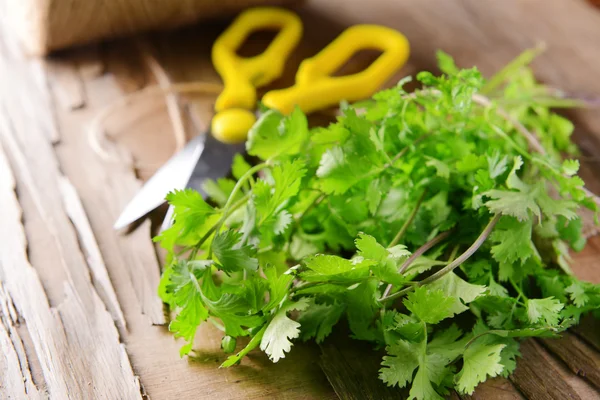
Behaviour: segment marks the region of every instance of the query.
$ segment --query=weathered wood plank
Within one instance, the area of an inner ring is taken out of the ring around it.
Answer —
[[[48,100],[43,70],[39,61],[24,59],[10,48],[3,35],[0,44],[0,127],[0,138],[9,156],[18,181],[13,177],[9,163],[3,153],[0,157],[0,242],[4,245],[0,257],[0,276],[7,293],[26,329],[32,348],[25,349],[27,354],[36,354],[49,396],[57,399],[118,398],[133,399],[141,397],[138,381],[134,374],[114,323],[91,282],[90,273],[73,228],[65,211],[62,195],[58,188],[62,178],[51,143],[56,138],[47,132],[55,132],[52,109]],[[36,240],[28,243],[26,234]],[[15,188],[19,194],[20,204],[16,197]]]
[[[580,324],[573,329],[574,333],[584,340],[598,352],[600,352],[600,319],[595,318],[591,314],[582,318]]]
[[[580,376],[584,377],[597,387],[600,388],[600,354],[585,344],[573,334],[569,333],[565,333],[560,339],[542,339],[540,340],[547,349],[565,363],[571,371]]]
[[[57,94],[59,104],[68,110],[75,110],[84,107],[85,103],[85,94],[79,73],[76,67],[70,64],[61,63],[50,59],[46,61],[46,67],[50,72],[48,82],[54,89]]]
[[[39,399],[43,396],[33,382],[29,365],[22,342],[15,327],[18,316],[16,311],[12,305],[9,297],[4,290],[0,282],[0,375],[2,378],[2,383],[0,383],[0,394],[3,398],[14,399],[28,398],[31,399]]]
[[[518,359],[517,370],[509,377],[513,383],[529,400],[552,400],[579,399],[584,400],[600,398],[600,394],[591,386],[571,373],[562,365],[554,359],[538,344],[533,340],[526,340],[521,345],[522,357]]]
[[[14,192],[15,182],[4,154],[0,149],[0,218],[3,222],[0,232],[0,239],[5,247],[0,256],[0,275],[11,301],[25,322],[41,366],[49,394],[53,398],[94,398],[105,396],[109,398],[141,398],[139,386],[131,368],[125,351],[118,341],[118,334],[110,316],[96,295],[94,311],[87,309],[78,293],[82,288],[75,289],[72,281],[65,281],[66,299],[55,309],[50,306],[38,274],[29,262],[26,254],[27,244],[21,218],[21,209]],[[23,375],[12,373],[9,390],[14,390],[19,381],[23,383]],[[0,387],[7,398],[11,394]]]
[[[343,400],[379,400],[405,398],[408,396],[408,390],[395,387],[388,387],[378,379],[378,372],[383,354],[376,352],[370,344],[350,339],[345,329],[339,330],[333,336],[329,338],[320,346],[321,352],[320,365],[339,398]]]
[[[126,329],[126,324],[124,316],[108,275],[106,267],[80,200],[73,185],[66,178],[62,177],[59,180],[59,189],[61,193],[66,212],[77,231],[82,249],[86,256],[92,275],[93,282],[101,298],[120,328]]]

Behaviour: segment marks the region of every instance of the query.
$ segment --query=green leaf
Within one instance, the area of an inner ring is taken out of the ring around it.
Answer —
[[[563,161],[562,165],[562,169],[563,173],[569,176],[573,176],[574,175],[578,172],[580,165],[578,160],[574,159],[568,159]]]
[[[532,234],[532,225],[531,221],[527,221],[521,222],[514,218],[510,217],[502,217],[496,226],[490,238],[493,244],[491,252],[495,260],[501,263],[512,264],[518,261],[524,262],[530,258],[537,254],[531,238]]]
[[[246,328],[255,328],[263,324],[264,318],[258,315],[250,315],[251,307],[243,297],[230,293],[224,293],[215,302],[203,295],[202,298],[205,305],[212,315],[222,320],[225,330],[225,334],[233,337],[246,336],[250,333]]]
[[[162,247],[172,252],[176,245],[194,245],[206,231],[204,225],[211,216],[215,216],[218,212],[207,204],[202,197],[196,190],[189,189],[177,190],[168,194],[165,198],[173,208],[173,217],[174,221],[171,227],[163,231],[155,240],[160,242]]]
[[[164,282],[162,286],[165,288],[163,300],[167,300],[171,304],[179,310],[177,316],[169,325],[169,330],[174,333],[175,338],[182,338],[188,343],[180,349],[180,355],[182,356],[191,352],[196,331],[199,325],[208,318],[209,314],[203,303],[199,280],[212,263],[211,261],[185,261],[181,260],[176,262],[173,266],[166,270],[162,278]]]
[[[458,373],[456,383],[457,388],[461,393],[468,394],[472,394],[476,386],[485,380],[487,376],[494,377],[502,373],[503,369],[501,353],[505,346],[504,344],[488,345],[483,342],[474,341],[467,349],[464,354],[464,362],[462,370]]]
[[[436,171],[436,175],[440,177],[445,179],[449,178],[450,174],[450,169],[448,165],[447,165],[443,162],[434,158],[426,156],[427,160],[426,165],[430,167],[433,167]]]
[[[443,400],[443,398],[436,392],[431,383],[428,369],[422,367],[418,369],[418,370],[415,376],[414,381],[409,394],[409,400]]]
[[[382,365],[379,376],[381,380],[389,386],[394,386],[405,387],[408,383],[412,382],[414,370],[419,367],[419,358],[422,352],[420,343],[414,343],[403,340],[399,340],[394,344],[385,348],[388,355],[383,357]]]
[[[440,290],[430,290],[425,287],[418,287],[412,292],[408,294],[404,304],[407,308],[423,321],[430,324],[435,324],[454,315],[453,309],[456,303],[456,298],[447,296]]]
[[[362,232],[358,234],[358,238],[355,240],[355,244],[358,250],[358,255],[367,259],[370,259],[379,262],[383,262],[390,255],[387,249],[377,242],[377,240],[372,236]]]
[[[376,179],[371,181],[367,190],[366,195],[366,200],[368,204],[369,212],[371,215],[375,215],[376,213],[382,198],[382,190],[380,187],[380,181]]]
[[[437,280],[426,286],[430,290],[434,291],[439,290],[446,296],[454,299],[454,303],[451,308],[451,313],[458,314],[468,310],[467,304],[473,301],[480,296],[486,291],[486,287],[481,285],[475,285],[465,281],[453,272],[450,272],[442,278]]]
[[[350,282],[363,279],[369,275],[369,267],[376,263],[371,260],[358,259],[352,260],[348,260],[338,256],[330,255],[317,255],[305,259],[304,263],[308,271],[301,273],[302,278],[307,281],[324,281],[328,280]]]
[[[269,287],[269,302],[263,307],[263,311],[266,312],[278,307],[289,297],[289,289],[294,278],[294,276],[288,273],[278,274],[276,268],[272,266],[267,268],[262,267],[267,279]]]
[[[434,355],[442,358],[444,365],[446,365],[452,362],[460,356],[464,351],[466,345],[470,339],[470,336],[465,336],[460,339],[463,333],[457,326],[453,324],[447,329],[436,334],[434,338],[427,344],[427,353],[432,356]]]
[[[216,181],[209,179],[205,180],[202,184],[202,188],[206,194],[216,202],[220,207],[224,206],[233,190],[235,183],[233,180],[225,178],[220,178]],[[239,194],[236,198],[240,198]]]
[[[299,337],[301,324],[288,318],[287,313],[293,310],[297,310],[301,311],[309,307],[308,298],[303,298],[296,302],[289,302],[283,305],[277,312],[273,318],[269,323],[265,331],[260,344],[260,348],[265,352],[274,363],[285,357],[285,353],[290,351],[292,346],[291,339]]]
[[[285,161],[275,166],[272,170],[272,177],[274,184],[274,189],[264,180],[258,181],[253,190],[253,201],[255,205],[257,217],[257,225],[262,228],[261,232],[263,239],[270,238],[270,233],[282,234],[292,221],[292,217],[290,213],[284,209],[292,197],[297,195],[300,187],[301,181],[306,172],[303,160],[295,160],[293,161]]]
[[[354,338],[361,340],[377,340],[379,333],[374,326],[375,318],[381,305],[377,301],[379,294],[377,293],[378,281],[372,278],[364,281],[355,287],[349,288],[346,292],[345,300],[347,309],[347,319]]]
[[[436,54],[438,66],[442,72],[448,75],[455,75],[460,71],[455,64],[454,60],[451,56],[441,50],[437,50]]]
[[[317,343],[321,343],[331,332],[333,327],[339,320],[344,310],[344,306],[340,303],[326,304],[317,304],[311,297],[309,305],[300,315],[298,321],[301,325],[301,338],[305,341],[309,339],[315,338]]]
[[[559,320],[560,312],[564,306],[561,302],[551,297],[541,299],[531,299],[527,300],[527,315],[530,322],[535,323],[542,322],[551,325],[556,325]]]
[[[515,217],[520,221],[524,221],[530,219],[530,212],[539,217],[541,213],[540,209],[531,193],[530,192],[498,190],[494,189],[488,191],[482,194],[493,199],[485,202],[486,207],[494,214],[501,214]]]
[[[251,168],[250,163],[249,165],[241,154],[236,154],[233,159],[232,166],[232,175],[233,175],[235,179],[239,180],[244,174],[248,172]]]
[[[227,231],[217,234],[212,241],[212,248],[214,257],[220,269],[228,273],[245,270],[252,271],[256,271],[258,267],[258,260],[253,257],[255,251],[250,245],[242,245],[240,240],[243,234],[228,229]]]
[[[494,179],[500,176],[505,172],[508,165],[508,156],[502,156],[500,152],[497,149],[492,155],[487,157],[489,172],[490,178]]]
[[[578,307],[583,307],[589,300],[589,296],[586,294],[584,285],[580,282],[574,281],[570,286],[566,287],[565,291],[569,294],[571,301]]]
[[[293,155],[301,152],[308,139],[308,124],[305,115],[296,107],[289,117],[285,117],[275,110],[270,110],[264,113],[250,130],[248,134],[248,139],[246,143],[246,148],[249,154],[259,157],[264,160],[274,157],[285,155]]]
[[[470,153],[460,160],[456,162],[456,169],[460,172],[471,172],[486,166],[485,159],[474,154]]]

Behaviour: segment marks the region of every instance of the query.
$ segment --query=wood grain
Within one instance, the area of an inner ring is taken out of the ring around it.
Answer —
[[[568,368],[576,374],[585,378],[600,389],[600,354],[594,351],[590,351],[591,349],[573,334],[567,332],[561,339],[541,339],[542,344],[552,353],[554,354],[568,366]]]
[[[0,94],[0,137],[10,161],[2,154],[0,161],[0,209],[2,224],[0,237],[3,247],[0,257],[0,275],[8,297],[5,303],[12,302],[33,346],[25,354],[34,354],[39,363],[44,382],[40,386],[53,398],[77,398],[84,399],[101,397],[134,399],[141,397],[139,383],[133,372],[115,324],[92,284],[88,266],[80,249],[76,234],[64,208],[63,193],[57,188],[65,179],[60,172],[52,144],[57,137],[46,133],[55,131],[49,100],[45,88],[44,72],[39,62],[24,59],[13,53],[6,42],[0,42],[0,86],[4,89]],[[28,365],[21,356],[22,382],[31,382],[29,371],[23,369]],[[23,354],[15,336],[14,352]],[[73,203],[75,194],[72,190],[67,201]],[[37,240],[29,244],[26,235]],[[109,285],[104,287],[109,293],[113,289]],[[14,189],[19,191],[19,203]],[[48,283],[52,280],[58,285],[53,286]],[[11,169],[17,172],[14,177]]]
[[[132,169],[132,161],[158,167],[175,149],[165,98],[155,97],[128,106],[108,121],[105,147],[119,158],[117,163],[99,159],[90,147],[87,136],[90,121],[103,107],[151,82],[130,40],[66,52],[47,62],[19,58],[16,49],[0,39],[0,89],[0,116],[0,137],[8,159],[0,155],[0,329],[0,397],[63,398],[75,398],[139,398],[142,391],[152,399],[305,399],[362,398],[396,399],[404,396],[375,380],[379,358],[370,348],[353,349],[355,343],[330,342],[322,348],[296,343],[287,358],[274,365],[261,352],[253,352],[240,366],[226,370],[216,368],[225,358],[220,349],[221,332],[207,324],[199,329],[193,358],[179,359],[179,344],[167,330],[163,306],[156,295],[160,267],[151,237],[151,222],[146,220],[128,236],[113,232],[112,223],[125,204],[155,168]],[[600,58],[598,13],[577,0],[511,0],[501,3],[491,0],[448,2],[441,0],[424,0],[418,8],[409,0],[375,1],[310,0],[300,11],[305,21],[305,38],[286,66],[286,75],[272,86],[290,86],[298,63],[337,35],[346,23],[377,21],[400,29],[412,43],[412,59],[395,78],[423,69],[434,69],[434,50],[440,47],[454,55],[461,66],[477,64],[487,76],[541,38],[549,45],[548,51],[534,66],[539,77],[574,94],[600,95],[600,81],[591,78]],[[525,342],[517,371],[510,379],[490,379],[466,399],[500,399],[599,398],[597,391],[572,370],[593,368],[591,361],[563,363],[593,350],[589,343],[597,343],[597,326],[587,322],[577,331],[579,348],[565,349],[563,344],[551,354],[534,342]],[[220,81],[210,62],[210,44],[226,25],[218,22],[149,37],[159,63],[170,81]],[[587,157],[600,157],[597,135],[600,130],[596,113],[586,111],[572,114],[580,122],[575,136]],[[197,134],[210,119],[213,99],[205,95],[180,98],[184,117],[191,116],[195,130],[188,129],[188,134]],[[582,278],[599,283],[600,239],[594,238],[574,260],[574,271]],[[589,163],[582,168],[591,189],[600,190],[597,164]],[[360,70],[360,58],[346,68]]]
[[[12,302],[19,314],[24,320],[33,343],[37,357],[40,361],[47,391],[54,398],[96,398],[100,392],[113,397],[140,398],[139,384],[131,369],[125,350],[118,340],[118,334],[110,316],[104,309],[99,298],[95,297],[95,309],[86,309],[78,290],[73,287],[74,283],[66,281],[64,286],[65,298],[56,308],[50,307],[37,272],[29,263],[26,252],[27,244],[21,218],[21,210],[14,192],[16,186],[4,153],[0,153],[0,215],[3,222],[0,238],[6,247],[0,258],[0,273],[8,295],[2,303]],[[31,386],[31,376],[29,370],[16,370],[12,361],[11,375],[19,375],[26,391],[35,396],[37,389]],[[13,358],[20,351],[21,344],[3,340],[4,353]],[[11,392],[16,395],[15,381],[11,380]],[[19,361],[15,365],[25,367],[27,363]],[[3,313],[3,320],[9,316]],[[11,332],[17,341],[18,336]]]
[[[510,378],[515,385],[528,399],[535,400],[555,400],[574,399],[588,400],[600,398],[600,394],[584,381],[570,374],[566,368],[553,358],[538,344],[533,340],[528,340],[522,343],[521,348],[522,357],[518,361],[517,368]]]

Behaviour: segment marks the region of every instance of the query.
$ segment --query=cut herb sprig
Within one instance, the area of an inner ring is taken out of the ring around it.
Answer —
[[[267,110],[251,130],[247,144],[248,153],[264,161],[252,167],[239,155],[232,165],[232,177],[206,183],[210,203],[192,190],[171,193],[167,199],[174,207],[174,224],[157,238],[169,254],[158,292],[175,314],[169,330],[186,342],[180,354],[191,352],[198,325],[208,320],[224,332],[223,350],[235,352],[238,337],[249,336],[248,344],[223,362],[223,367],[233,366],[257,346],[276,363],[290,351],[294,339],[324,341],[341,319],[346,320],[352,337],[386,349],[379,377],[387,384],[410,388],[411,399],[440,399],[452,389],[467,394],[488,377],[510,374],[516,366],[520,337],[557,335],[577,322],[582,314],[599,310],[600,287],[576,279],[569,270],[569,247],[579,251],[585,243],[578,211],[582,206],[597,211],[597,197],[587,191],[577,174],[578,160],[561,158],[577,154],[570,138],[574,125],[549,110],[548,105],[565,103],[550,101],[558,92],[537,83],[527,64],[535,57],[536,50],[524,54],[487,83],[475,68],[459,69],[448,55],[439,52],[440,77],[426,71],[416,75],[423,88],[408,94],[403,87],[409,78],[356,106],[346,105],[336,123],[309,131],[305,115],[297,109],[289,117]]]

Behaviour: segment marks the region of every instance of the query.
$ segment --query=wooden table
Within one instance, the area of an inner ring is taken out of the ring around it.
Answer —
[[[89,127],[102,108],[150,85],[197,80],[219,82],[208,57],[212,41],[225,25],[223,21],[134,40],[128,39],[68,51],[43,61],[23,58],[7,33],[0,40],[0,398],[105,399],[132,399],[147,396],[153,399],[371,399],[402,398],[401,392],[385,388],[376,378],[377,363],[364,362],[372,350],[361,345],[330,341],[320,348],[297,343],[287,358],[274,366],[262,353],[252,353],[238,367],[222,370],[216,368],[224,360],[218,331],[207,325],[200,328],[193,358],[179,359],[179,343],[167,332],[165,310],[156,293],[160,270],[157,252],[151,241],[151,221],[146,221],[129,235],[119,235],[111,229],[116,216],[142,183],[175,149],[169,113],[180,108],[188,135],[196,134],[209,117],[213,97],[197,95],[171,96],[165,105],[164,96],[151,95],[122,105],[122,109],[107,120],[106,132],[111,139],[100,143],[108,158],[99,157],[90,145]],[[534,65],[539,78],[563,89],[592,96],[600,94],[600,12],[580,0],[528,1],[465,0],[461,1],[423,0],[418,5],[411,0],[369,1],[317,0],[307,2],[300,10],[306,26],[305,38],[278,86],[290,85],[297,63],[318,50],[348,23],[375,22],[393,26],[407,35],[412,45],[411,61],[393,80],[421,69],[433,69],[435,49],[441,48],[455,56],[460,66],[478,65],[486,76],[539,40],[545,40],[549,50]],[[522,347],[523,357],[516,372],[508,379],[491,379],[467,399],[600,399],[600,324],[588,319],[582,327],[558,340],[528,340]],[[591,110],[571,114],[578,123],[576,138],[583,151],[583,172],[589,187],[600,194],[600,112]],[[574,256],[574,269],[581,278],[600,283],[600,239],[591,239],[584,251]],[[365,61],[359,57],[347,66],[348,72],[362,67]]]

